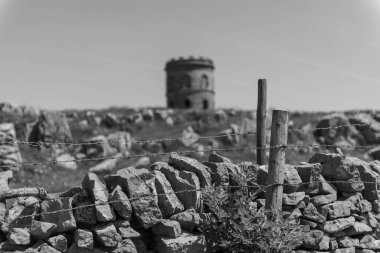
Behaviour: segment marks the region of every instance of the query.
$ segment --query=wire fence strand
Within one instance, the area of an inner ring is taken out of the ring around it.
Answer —
[[[31,142],[15,139],[8,139],[4,138],[0,139],[0,144],[19,144],[28,145],[33,147],[37,147],[44,146],[54,148],[59,148],[63,146],[77,146],[94,145],[98,145],[121,142],[126,143],[135,143],[139,144],[146,143],[169,142],[197,139],[196,140],[214,139],[223,138],[230,136],[256,135],[257,133],[250,131],[244,132],[228,133],[216,135],[202,136],[194,135],[185,137],[169,138],[148,139],[142,140],[132,140],[125,138],[110,139],[106,141],[97,141],[75,142],[46,142],[42,141],[36,142]],[[349,127],[361,127],[375,125],[380,125],[380,123],[364,123],[360,124],[350,124],[327,127],[323,127],[310,129],[290,129],[289,132],[311,132],[323,130],[334,129]]]
[[[137,200],[141,200],[143,198],[156,198],[160,196],[170,195],[174,194],[176,195],[181,193],[203,191],[209,189],[212,187],[219,187],[227,189],[240,188],[246,189],[253,188],[256,190],[250,195],[256,196],[270,187],[283,186],[292,186],[296,185],[300,186],[318,183],[323,183],[340,184],[345,183],[360,182],[364,184],[374,184],[378,185],[378,182],[357,180],[356,178],[352,180],[345,180],[317,181],[297,183],[276,183],[268,185],[239,185],[235,186],[227,185],[211,186],[195,189],[184,190],[178,191],[173,191],[164,193],[154,194],[146,194],[124,200],[120,200],[104,201],[99,203],[95,203],[78,206],[70,208],[63,209],[52,211],[38,213],[27,215],[18,216],[16,219],[20,219],[40,216],[56,214],[64,212],[70,212],[70,211],[100,206],[108,204],[124,202],[132,202]],[[46,200],[49,201],[49,199]]]

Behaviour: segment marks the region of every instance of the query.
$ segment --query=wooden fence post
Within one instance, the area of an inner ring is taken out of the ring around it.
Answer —
[[[266,198],[265,209],[273,212],[272,218],[277,217],[282,211],[282,203],[283,185],[284,177],[283,170],[285,166],[285,151],[287,143],[288,127],[289,115],[287,111],[274,110],[272,118],[270,149],[268,172],[267,183],[268,187],[266,193]]]
[[[256,120],[257,146],[257,164],[260,165],[265,165],[266,149],[262,147],[266,147],[266,114],[267,94],[267,90],[266,79],[259,79],[258,82],[258,101],[256,115]]]

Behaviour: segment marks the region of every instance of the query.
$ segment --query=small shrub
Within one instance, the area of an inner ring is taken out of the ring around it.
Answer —
[[[243,252],[292,252],[302,241],[303,227],[297,225],[292,225],[289,221],[278,218],[274,220],[270,219],[269,214],[262,209],[257,210],[252,201],[256,198],[256,194],[248,191],[246,187],[241,187],[233,192],[227,191],[224,186],[218,187],[209,187],[202,192],[204,201],[206,207],[213,215],[214,219],[200,228],[206,237],[209,243],[222,252],[230,252],[234,253]]]

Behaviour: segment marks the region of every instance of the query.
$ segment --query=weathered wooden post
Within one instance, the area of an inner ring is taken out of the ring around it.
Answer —
[[[259,79],[258,82],[258,101],[256,114],[256,118],[257,148],[257,164],[260,165],[265,165],[266,149],[264,148],[266,145],[266,114],[267,94],[267,90],[266,79]]]
[[[283,183],[284,179],[283,170],[285,166],[285,154],[287,142],[288,127],[289,115],[287,111],[274,110],[272,118],[271,135],[270,146],[269,165],[268,170],[267,185],[266,198],[265,209],[268,211],[272,211],[272,218],[278,217],[282,210],[282,205]]]

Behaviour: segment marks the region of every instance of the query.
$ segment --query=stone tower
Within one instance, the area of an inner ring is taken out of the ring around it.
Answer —
[[[191,57],[186,59],[182,58],[177,59],[173,59],[167,62],[165,69],[166,73],[166,85],[167,107],[170,108],[176,108],[202,110],[214,109],[215,105],[214,94],[215,96],[214,87],[214,66],[212,60],[204,58],[195,58]]]

